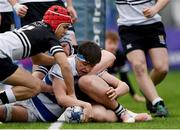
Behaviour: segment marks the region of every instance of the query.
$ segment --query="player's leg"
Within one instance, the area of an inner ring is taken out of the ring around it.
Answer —
[[[129,115],[123,107],[123,106],[119,104],[116,100],[112,100],[112,102],[108,97],[106,93],[109,89],[109,85],[102,79],[99,77],[95,75],[88,75],[81,77],[79,80],[79,86],[82,92],[83,92],[96,102],[101,104],[107,108],[113,110],[115,113],[117,117],[119,117],[120,120],[121,118],[123,122],[133,122],[135,121],[134,118],[130,117]]]
[[[17,100],[21,100],[25,99],[30,98],[33,96],[34,96],[40,92],[42,87],[46,87],[49,85],[44,84],[41,80],[34,77],[30,73],[25,70],[21,68],[17,68],[15,72],[7,78],[6,79],[4,82],[7,84],[13,85],[13,88],[11,89],[4,90],[4,91],[0,93],[0,98],[3,104],[8,103],[15,102]]]
[[[39,115],[37,111],[33,105],[31,99],[27,99],[29,100],[20,101],[13,103],[7,104],[0,106],[0,120],[4,122],[9,122],[7,121],[14,122],[28,122],[39,121],[40,119]]]
[[[135,50],[130,52],[127,55],[127,57],[132,67],[135,74],[135,75],[137,82],[139,85],[143,93],[148,99],[149,100],[152,102],[154,102],[152,101],[159,97],[154,85],[151,79],[148,74],[146,60],[144,52],[141,50]]]
[[[153,68],[150,74],[151,78],[155,85],[159,84],[165,77],[167,73],[169,68],[168,57],[168,53],[166,48],[153,48],[149,50],[149,55],[150,55],[153,66]]]
[[[126,82],[129,87],[129,92],[131,96],[132,96],[135,101],[140,102],[145,102],[145,98],[144,97],[137,94],[134,89],[128,77],[128,72],[119,72],[119,74],[121,78],[121,80],[125,82],[125,84]]]
[[[20,122],[27,122],[28,120],[28,113],[26,108],[22,106],[19,105],[8,104],[0,106],[0,121],[5,122],[9,121]]]
[[[148,110],[150,110],[150,112],[155,113],[155,116],[167,116],[168,114],[168,113],[165,107],[164,108],[164,103],[162,99],[163,98],[160,98],[157,92],[153,82],[148,74],[147,67],[146,63],[145,56],[144,52],[140,50],[135,50],[133,51],[128,53],[127,56],[129,61],[132,66],[133,70],[135,74],[136,79],[143,93],[150,102],[151,105],[151,102],[153,106],[151,107],[152,108],[148,107]],[[150,109],[153,108],[155,109]]]
[[[111,110],[106,109],[105,107],[99,104],[94,104],[92,105],[93,111],[93,116],[94,114],[93,119],[93,121],[102,122],[114,122],[118,121],[118,119],[115,113]]]

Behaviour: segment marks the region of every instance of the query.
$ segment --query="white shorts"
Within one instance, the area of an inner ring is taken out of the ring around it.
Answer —
[[[29,99],[22,101],[18,101],[14,103],[6,104],[5,103],[6,111],[7,111],[6,114],[6,121],[11,121],[12,116],[11,111],[12,113],[12,107],[15,105],[23,106],[23,107],[27,108],[28,115],[28,119],[27,121],[29,122],[42,121],[40,118],[38,113],[36,109],[33,104],[31,99]]]

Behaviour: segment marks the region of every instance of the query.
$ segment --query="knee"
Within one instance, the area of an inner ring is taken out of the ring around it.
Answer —
[[[154,70],[160,74],[165,75],[167,74],[169,70],[169,66],[165,64],[158,64],[160,65],[155,65],[154,68]]]
[[[85,75],[87,76],[82,76],[79,80],[78,82],[79,86],[82,91],[86,91],[86,90],[90,89],[94,81],[93,78],[94,80],[94,76],[90,75]]]
[[[136,75],[141,76],[145,73],[147,73],[147,71],[146,62],[144,61],[133,61],[135,62],[131,62],[132,67],[134,71],[136,74]]]

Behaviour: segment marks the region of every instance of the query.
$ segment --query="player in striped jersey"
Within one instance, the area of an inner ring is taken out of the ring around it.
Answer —
[[[61,66],[63,75],[67,86],[68,94],[74,95],[74,86],[72,73],[66,56],[58,39],[64,35],[68,29],[68,28],[71,23],[71,18],[68,14],[67,10],[64,8],[56,5],[49,8],[46,12],[43,18],[43,21],[36,22],[18,29],[11,32],[6,32],[0,35],[0,80],[7,84],[15,86],[11,89],[6,90],[0,93],[0,104],[3,104],[13,102],[17,100],[21,100],[29,98],[39,93],[41,89],[46,87],[47,85],[40,80],[36,78],[32,77],[32,75],[26,71],[11,62],[14,60],[22,59],[28,57],[32,57],[33,62],[36,64],[54,64],[56,60],[56,62]],[[42,52],[49,51],[54,58],[44,54]]]
[[[54,94],[46,93],[41,93],[28,100],[17,102],[14,104],[7,104],[0,107],[0,117],[1,121],[31,121],[29,122],[36,121],[55,121],[63,112],[65,107],[77,105],[84,107],[85,117],[86,117],[84,121],[88,121],[88,118],[92,118],[95,121],[111,121],[116,122],[118,119],[114,112],[97,103],[92,102],[92,107],[87,101],[88,97],[83,101],[77,100],[66,94],[67,90],[65,89],[67,88],[64,83],[64,80],[62,75],[60,66],[56,64],[51,69],[45,77],[44,80],[46,83],[52,85]],[[82,76],[90,72],[93,67],[100,61],[101,56],[101,52],[99,47],[95,43],[89,42],[85,42],[79,46],[77,55],[71,56],[73,57],[68,58],[69,63],[70,63],[73,74],[73,76]],[[131,119],[138,121],[146,121],[151,119],[151,117],[145,113],[138,114],[128,111],[128,113],[124,113],[123,116],[124,117],[130,114]],[[119,91],[118,94],[122,94],[127,92],[128,88],[122,82],[118,81],[119,83],[117,90]],[[123,109],[122,106],[118,106],[117,113],[119,114],[121,109]],[[123,122],[130,122],[129,118],[123,118]],[[103,86],[98,92],[105,90]],[[109,91],[111,96],[113,93],[110,92],[111,88]],[[82,96],[81,94],[77,96]],[[108,99],[107,101],[106,103],[108,103]],[[79,90],[78,88],[75,89]]]
[[[163,24],[161,21],[161,16],[157,13],[161,10],[168,4],[169,0],[116,0],[116,5],[119,15],[117,22],[119,27],[119,34],[121,38],[122,44],[127,56],[127,58],[132,66],[134,72],[138,83],[143,93],[147,99],[147,109],[152,113],[156,113],[153,115],[160,117],[168,117],[168,112],[166,108],[163,100],[158,94],[155,87],[157,85],[164,79],[168,71],[168,55],[166,41],[166,35]],[[153,68],[149,75],[148,73],[146,59],[146,54],[149,54],[153,65]]]
[[[48,86],[53,88],[53,93],[47,93],[43,92],[35,96],[30,99],[24,101],[20,101],[15,103],[7,104],[0,107],[0,120],[3,121],[25,121],[23,122],[32,121],[53,121],[57,120],[59,116],[63,113],[64,109],[65,108],[69,106],[80,106],[84,108],[84,114],[85,116],[84,121],[88,121],[92,116],[92,107],[90,103],[78,100],[75,98],[68,95],[67,94],[67,87],[64,80],[62,72],[62,68],[57,64],[55,64],[48,73],[43,80],[48,84],[53,86]],[[74,76],[77,75],[81,76],[86,74],[90,72],[93,67],[94,66],[100,61],[101,57],[101,51],[98,45],[92,42],[89,42],[89,41],[82,44],[79,47],[78,55],[68,58],[68,60],[71,66],[72,72]],[[84,61],[83,56],[86,56],[87,60],[88,61]]]

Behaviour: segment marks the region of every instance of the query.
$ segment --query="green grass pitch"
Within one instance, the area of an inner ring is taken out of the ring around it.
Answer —
[[[179,82],[180,78],[180,71],[171,71],[166,78],[158,87],[158,91],[161,96],[164,99],[170,113],[170,117],[166,118],[153,118],[153,120],[149,122],[137,123],[130,124],[116,123],[90,123],[72,124],[64,123],[61,127],[60,129],[140,129],[138,128],[145,129],[155,129],[153,128],[160,129],[180,129],[180,86]],[[50,127],[51,123],[2,123],[4,124],[0,124],[0,129],[47,129]],[[141,103],[136,103],[127,93],[127,95],[119,99],[119,103],[120,101],[124,106],[133,111],[138,112],[147,112],[145,108],[145,104]],[[130,79],[135,87],[136,89],[137,87],[137,83],[136,85],[134,77],[131,72],[130,75]],[[137,88],[138,94],[139,92]]]

